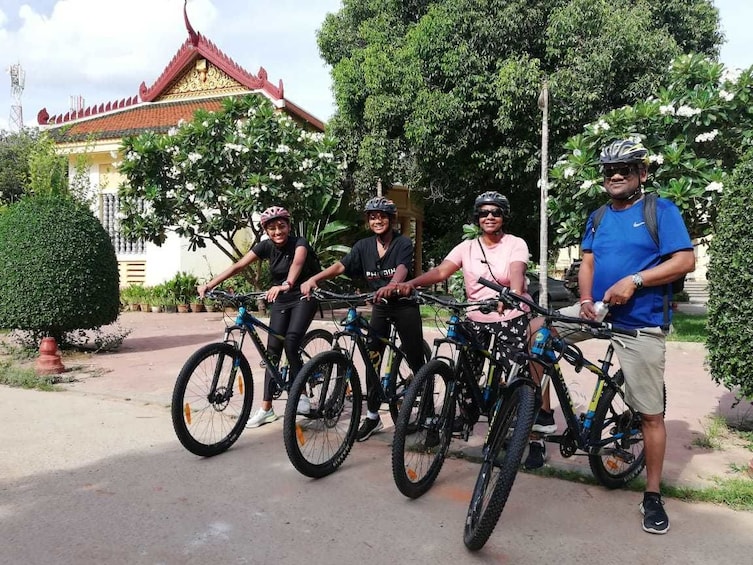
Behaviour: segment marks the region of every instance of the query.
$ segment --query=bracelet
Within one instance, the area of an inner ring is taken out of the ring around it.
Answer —
[[[593,300],[591,299],[585,299],[580,301],[580,305],[582,306],[585,304],[589,303],[593,304]]]
[[[280,285],[283,286],[290,287],[293,285],[290,283],[291,282],[286,280]]]

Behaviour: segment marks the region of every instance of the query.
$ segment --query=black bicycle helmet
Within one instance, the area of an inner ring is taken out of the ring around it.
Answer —
[[[391,200],[381,196],[377,196],[369,200],[366,204],[364,210],[365,213],[374,212],[382,212],[392,217],[397,214],[397,208],[394,202]]]
[[[635,163],[637,164],[648,165],[649,160],[648,155],[648,151],[641,143],[628,139],[623,140],[615,140],[601,150],[600,159],[601,165],[610,164],[630,164]]]
[[[480,208],[484,205],[494,205],[501,209],[503,213],[503,218],[507,219],[510,215],[510,205],[508,199],[503,195],[495,191],[487,191],[476,197],[474,204],[474,214],[478,214]]]

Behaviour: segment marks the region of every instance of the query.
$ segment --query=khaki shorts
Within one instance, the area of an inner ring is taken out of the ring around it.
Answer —
[[[613,337],[611,341],[616,353],[625,378],[625,396],[628,404],[636,410],[647,415],[663,414],[665,408],[664,389],[665,356],[666,348],[666,335],[660,327],[648,327],[640,329],[639,335],[635,337],[620,335]],[[593,338],[589,333],[578,331],[578,326],[574,324],[556,323],[552,326],[568,341],[574,343]],[[576,304],[559,310],[560,314],[579,318],[580,305]]]

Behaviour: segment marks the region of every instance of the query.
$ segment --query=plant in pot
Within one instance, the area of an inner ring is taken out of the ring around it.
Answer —
[[[176,298],[179,312],[187,312],[189,308],[189,303],[193,302],[196,295],[196,288],[198,285],[198,278],[194,275],[184,272],[179,272],[171,279],[164,284],[169,288]]]
[[[142,312],[151,312],[151,304],[153,297],[152,287],[143,286],[141,291],[140,298],[140,308]]]
[[[205,310],[204,299],[195,296],[191,301],[190,306],[191,311],[195,313],[203,312]]]

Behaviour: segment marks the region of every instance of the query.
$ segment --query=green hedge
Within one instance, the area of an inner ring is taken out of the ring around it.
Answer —
[[[68,197],[28,197],[10,207],[0,218],[0,328],[28,330],[60,338],[65,332],[80,329],[92,329],[115,321],[119,311],[119,277],[116,256],[109,236],[88,208]]]
[[[725,184],[715,228],[715,234],[710,243],[710,261],[707,275],[709,292],[708,311],[708,330],[707,343],[709,369],[714,380],[730,389],[740,386],[740,395],[753,399],[753,349],[751,345],[749,324],[753,317],[753,224],[750,220],[750,207],[753,200],[753,151],[749,151],[738,165],[729,184]]]

